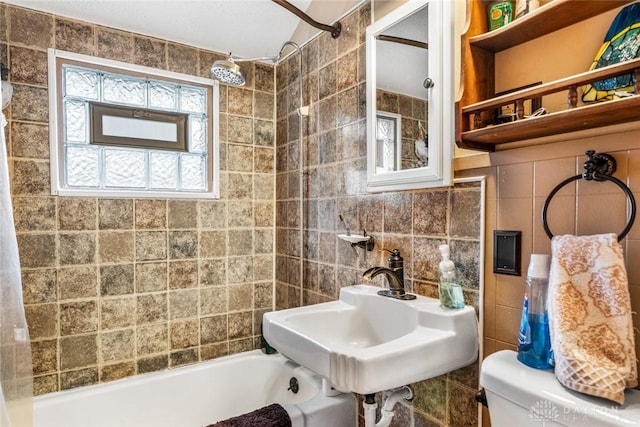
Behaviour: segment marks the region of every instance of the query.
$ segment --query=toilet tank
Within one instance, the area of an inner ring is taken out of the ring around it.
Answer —
[[[567,389],[560,384],[551,370],[540,370],[531,368],[521,363],[516,359],[517,353],[509,350],[504,350],[486,357],[482,364],[480,378],[480,383],[486,392],[492,427],[523,427],[527,426],[546,427],[566,426],[575,427],[625,427],[640,426],[640,390],[626,390],[624,406],[607,400],[590,396]]]

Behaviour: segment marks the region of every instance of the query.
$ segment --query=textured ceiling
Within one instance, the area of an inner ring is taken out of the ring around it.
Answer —
[[[64,0],[5,0],[6,2],[124,30],[143,34],[220,52],[231,52],[235,55],[245,57],[275,56],[284,42],[290,39],[299,25],[308,26],[294,15],[270,0]],[[321,12],[312,18],[319,22],[330,24],[359,1],[356,0],[314,0],[316,4],[314,10]],[[312,0],[289,0],[300,9],[306,11]],[[307,40],[295,40],[299,43]]]

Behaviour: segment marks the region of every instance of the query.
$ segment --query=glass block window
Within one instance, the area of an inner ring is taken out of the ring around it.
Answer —
[[[56,144],[59,152],[52,154],[52,168],[57,165],[57,171],[52,172],[52,190],[54,194],[103,195],[110,197],[217,197],[217,147],[217,125],[212,118],[217,116],[217,83],[212,80],[183,75],[112,61],[89,58],[91,63],[85,64],[76,59],[82,55],[50,50],[49,68],[55,67],[56,79]],[[178,149],[171,145],[176,133],[176,124],[167,118],[173,116],[182,116],[179,132],[182,146]],[[110,143],[97,139],[95,130],[99,129],[102,137],[103,128],[110,133]],[[96,105],[108,112],[96,115]]]

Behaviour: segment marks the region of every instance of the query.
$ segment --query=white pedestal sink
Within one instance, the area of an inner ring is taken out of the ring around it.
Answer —
[[[263,316],[263,334],[268,343],[288,358],[326,378],[339,391],[367,394],[398,387],[437,376],[468,365],[476,360],[478,355],[478,331],[476,313],[470,305],[460,310],[449,310],[441,307],[437,299],[419,296],[415,300],[403,301],[377,295],[381,288],[367,285],[356,285],[341,289],[339,300],[331,302],[267,313]]]

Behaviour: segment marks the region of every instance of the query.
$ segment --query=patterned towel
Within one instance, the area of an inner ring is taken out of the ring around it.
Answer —
[[[624,387],[634,387],[638,384],[630,299],[627,278],[622,251],[615,234],[604,234],[591,236],[557,236],[552,239],[552,251],[548,303],[551,341],[555,359],[555,375],[561,384],[576,391],[612,400],[620,404],[624,403]]]

